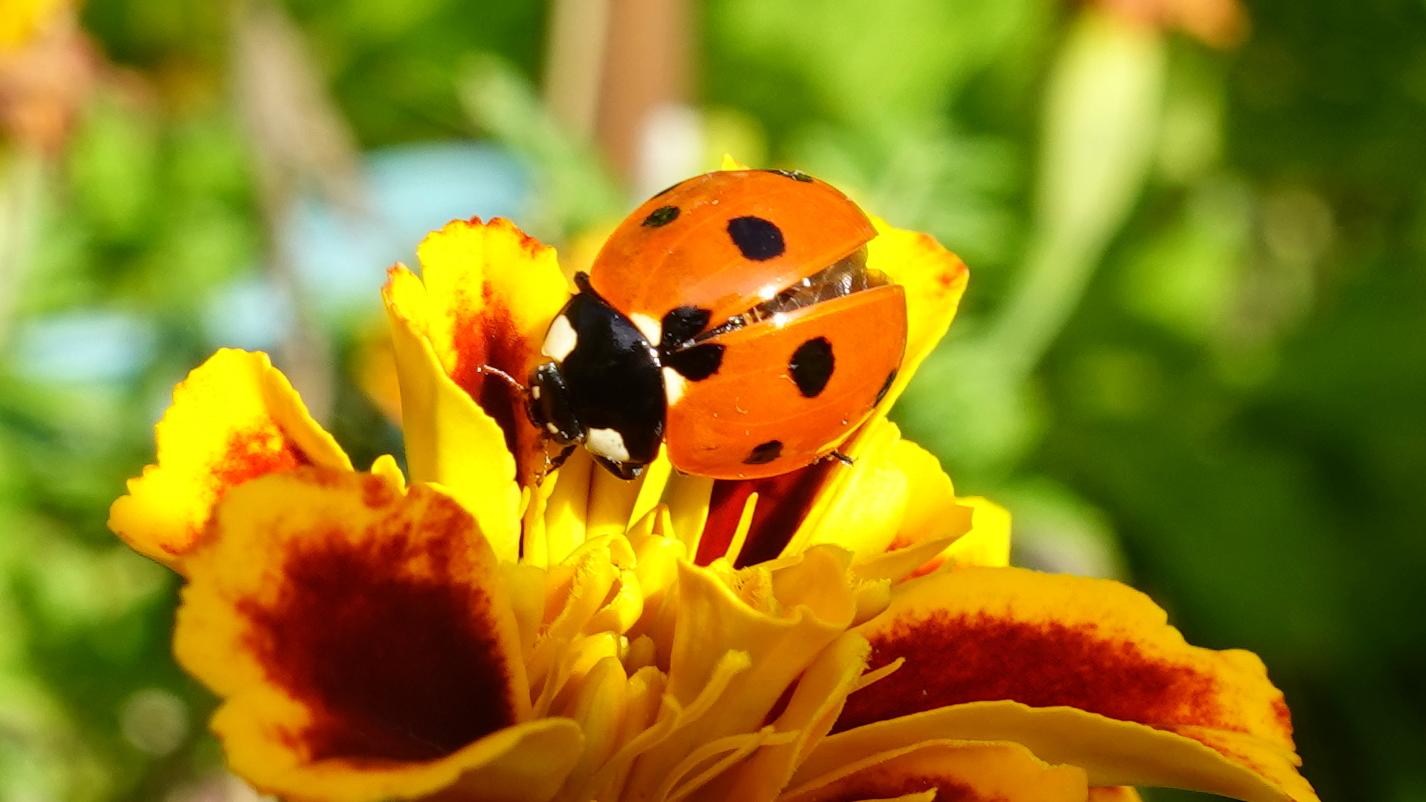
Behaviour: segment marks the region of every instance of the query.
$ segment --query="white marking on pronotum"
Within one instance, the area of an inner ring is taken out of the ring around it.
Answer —
[[[671,407],[677,404],[682,397],[686,388],[686,379],[675,370],[665,366],[662,370],[665,389],[667,405]]]
[[[536,400],[539,400],[541,396],[541,390],[540,386],[536,384],[531,386],[530,390],[532,398]]]
[[[600,429],[588,429],[585,444],[587,449],[595,454],[617,462],[628,462],[630,457],[621,434],[616,430],[608,428]]]
[[[562,362],[575,348],[577,344],[577,333],[568,319],[565,315],[558,315],[551,324],[541,350],[543,355],[558,362]]]
[[[657,346],[661,340],[661,324],[650,316],[640,313],[633,313],[628,317],[634,325],[644,336],[650,345]]]
[[[548,422],[546,425],[546,429],[552,434],[557,435],[559,434],[559,430],[556,424],[552,422]]]

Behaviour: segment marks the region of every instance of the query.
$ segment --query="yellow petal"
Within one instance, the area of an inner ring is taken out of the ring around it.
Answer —
[[[651,612],[638,627],[638,634],[646,635],[662,647],[665,659],[673,637],[674,616],[663,614],[675,608],[680,566],[688,560],[688,551],[681,541],[666,536],[652,535],[638,539],[634,544],[637,556],[636,570],[645,599],[644,608]]]
[[[373,320],[370,324],[364,325],[359,332],[350,368],[356,383],[373,405],[389,419],[399,425],[401,418],[400,388],[393,347],[388,326]]]
[[[478,372],[483,365],[500,369],[522,383],[540,359],[539,353],[548,325],[569,297],[569,286],[559,267],[554,249],[537,242],[507,220],[497,218],[483,224],[480,220],[454,221],[427,236],[417,250],[427,297],[428,337],[444,371],[502,427],[510,450],[517,455],[522,483],[529,484],[544,467],[543,437],[525,417],[522,398],[502,381]]]
[[[851,466],[836,464],[798,532],[789,543],[789,550],[795,552],[817,543],[837,544],[859,554],[880,554],[890,546],[900,531],[907,507],[918,502],[910,496],[912,481],[898,458],[903,455],[897,445],[900,440],[899,428],[883,418],[865,426],[859,438]],[[925,499],[925,504],[953,503],[953,494],[942,499]]]
[[[628,694],[632,690],[624,667],[616,657],[608,657],[600,661],[585,675],[576,692],[568,714],[586,735],[585,747],[577,765],[565,780],[566,789],[585,789],[597,771],[611,759],[621,744],[620,731],[630,700]]]
[[[950,544],[937,559],[927,563],[925,569],[935,569],[937,562],[952,567],[972,566],[995,567],[1009,566],[1011,542],[1011,516],[1007,509],[983,497],[964,497],[956,501],[970,512],[970,530]]]
[[[559,470],[546,477],[540,488],[548,497],[542,517],[545,543],[542,548],[531,550],[536,554],[543,550],[547,564],[558,564],[585,542],[588,532],[588,509],[590,501],[590,490],[597,467],[591,455],[585,449],[577,449]]]
[[[781,802],[828,802],[832,800],[889,799],[929,789],[937,790],[937,799],[962,800],[996,800],[1000,802],[1085,802],[1088,792],[1084,771],[1072,766],[1050,766],[1019,744],[936,740],[866,755],[840,766],[828,774],[806,782],[780,797]]]
[[[525,657],[530,684],[538,695],[536,706],[541,711],[556,703],[556,697],[582,668],[578,665],[578,649],[602,648],[581,644],[581,637],[611,635],[615,644],[642,612],[643,597],[637,576],[631,569],[635,553],[623,537],[608,537],[586,543],[562,565],[545,572],[545,603],[537,641]]]
[[[350,462],[332,437],[313,420],[286,378],[272,365],[266,354],[224,349],[217,352],[174,388],[174,401],[156,426],[157,464],[146,467],[141,476],[128,481],[128,494],[113,502],[108,525],[135,550],[174,567],[198,542],[216,504],[234,487],[259,476],[307,465],[350,470]]]
[[[858,629],[873,644],[872,670],[901,658],[907,661],[889,676],[852,695],[836,728],[843,731],[936,710],[1003,700],[1038,709],[1074,709],[1073,715],[1197,742],[1191,771],[1165,758],[1143,766],[1139,752],[1121,766],[1121,747],[1092,727],[1042,730],[1034,744],[992,728],[985,733],[941,730],[936,737],[1005,739],[1030,744],[1042,758],[1087,767],[1095,784],[1149,784],[1186,781],[1205,771],[1200,764],[1205,750],[1216,770],[1195,787],[1219,792],[1230,779],[1236,792],[1245,792],[1244,778],[1257,778],[1253,799],[1316,799],[1299,775],[1283,696],[1268,681],[1260,659],[1248,652],[1207,650],[1187,645],[1152,600],[1112,581],[1043,574],[1019,569],[974,567],[934,574],[896,587],[890,608]],[[1059,751],[1044,751],[1045,742]]]
[[[661,494],[673,468],[661,451],[658,457],[647,466],[643,474],[636,480],[624,480],[603,469],[595,470],[592,475],[586,519],[589,537],[623,533],[654,504]]]
[[[854,461],[850,466],[829,460],[779,476],[747,481],[719,481],[712,483],[709,511],[697,545],[697,563],[706,564],[720,556],[731,555],[739,566],[756,564],[786,554],[796,554],[816,544],[834,544],[855,552],[863,577],[899,579],[915,571],[929,571],[947,561],[953,541],[972,532],[973,508],[957,499],[951,481],[933,455],[901,437],[897,426],[885,418],[876,418],[866,424],[848,450]],[[987,529],[977,543],[996,534],[994,510],[986,514]],[[740,549],[733,549],[740,526],[748,525]],[[744,505],[755,496],[757,502],[749,516]]]
[[[901,438],[898,426],[881,417],[865,425],[851,450],[855,463],[833,473],[813,504],[801,528],[788,547],[793,551],[815,543],[834,543],[855,551],[862,561],[931,541],[948,544],[972,531],[972,509],[956,498],[952,483],[935,456],[914,443]],[[906,572],[923,568],[924,559]]]
[[[232,769],[259,787],[285,797],[353,802],[424,795],[456,782],[504,782],[520,778],[552,793],[577,757],[580,733],[570,722],[528,722],[530,703],[515,620],[499,589],[498,563],[471,516],[454,500],[423,485],[405,492],[382,476],[307,469],[264,477],[233,490],[217,511],[208,541],[188,557],[189,581],[178,617],[174,650],[184,667],[224,698],[212,725],[224,742]]]
[[[526,548],[521,559],[549,564],[560,563],[589,540],[632,532],[646,518],[650,526],[672,472],[671,464],[662,454],[648,465],[640,478],[630,481],[623,480],[597,466],[587,450],[577,449],[558,470],[544,478],[534,494],[538,508],[532,517],[527,517]]]
[[[519,518],[520,491],[515,479],[515,459],[508,449],[504,432],[442,369],[428,333],[430,314],[425,286],[408,270],[399,266],[391,269],[383,294],[391,328],[402,400],[403,429],[409,470],[413,481],[439,483],[473,513],[500,560],[514,560],[519,555]]]
[[[726,668],[724,663],[734,655],[747,662],[734,690],[712,701],[695,725],[675,731],[639,759],[630,780],[637,788],[660,788],[693,751],[718,741],[726,753],[773,743],[793,743],[797,739],[763,729],[784,695],[836,639],[841,637],[855,610],[855,585],[849,573],[850,554],[838,549],[822,547],[780,567],[775,574],[761,567],[738,572],[700,568],[684,562],[678,565],[677,597],[662,611],[673,623],[652,633],[662,650],[657,662],[668,667],[668,697],[691,712]],[[744,739],[756,733],[756,739],[722,743],[720,738]],[[698,783],[712,781],[712,775],[700,775]]]
[[[956,497],[951,481],[935,456],[910,441],[897,439],[890,450],[890,456],[907,485],[905,507],[894,535],[884,551],[859,554],[856,569],[858,575],[865,579],[885,579],[896,583],[911,575],[929,572],[943,563],[946,555],[961,540],[974,533],[973,508]],[[822,526],[836,524],[835,519],[823,518]],[[868,459],[864,450],[862,459]]]
[[[547,603],[546,572],[538,567],[521,563],[501,561],[502,588],[511,608],[520,636],[522,663],[528,664],[544,624]]]
[[[670,658],[670,694],[681,700],[692,699],[705,682],[719,650],[737,650],[751,654],[759,680],[743,690],[736,701],[719,712],[729,720],[730,731],[748,730],[748,724],[759,724],[782,690],[798,675],[814,654],[840,634],[854,611],[853,587],[847,573],[847,557],[830,550],[817,550],[783,576],[769,579],[773,589],[798,594],[781,602],[788,610],[779,616],[759,612],[737,595],[747,589],[734,590],[710,571],[685,564],[680,565],[677,608],[677,627]],[[806,587],[814,577],[822,582],[821,587]],[[739,586],[748,581],[739,577]]]
[[[786,705],[770,724],[775,731],[797,733],[789,742],[762,746],[749,758],[712,782],[700,795],[709,799],[772,799],[786,786],[796,768],[819,740],[830,730],[848,694],[855,687],[870,651],[868,643],[858,635],[848,633],[841,636],[824,650],[809,666],[791,691]]]
[[[1141,798],[1136,789],[1129,786],[1103,786],[1090,788],[1088,802],[1142,802]]]
[[[721,802],[725,797],[708,794],[707,789],[710,782],[723,775],[731,768],[742,764],[753,753],[763,748],[784,746],[796,740],[796,733],[780,733],[767,726],[753,732],[741,733],[709,740],[705,739],[694,745],[686,756],[667,773],[655,792],[654,798],[675,800],[690,799],[711,802]]]
[[[898,549],[930,540],[961,537],[972,529],[972,512],[963,501],[957,499],[952,482],[936,457],[925,449],[910,441],[898,438],[893,447],[892,459],[907,482],[907,504],[898,529],[888,548]]]
[[[1008,510],[982,497],[955,498],[948,504],[943,500],[937,505],[928,504],[920,507],[918,513],[939,505],[939,516],[924,524],[909,524],[912,513],[908,513],[891,551],[862,560],[856,566],[858,575],[866,579],[885,578],[898,581],[908,576],[920,576],[937,570],[969,566],[1004,567],[1009,566],[1011,519]],[[902,544],[912,536],[911,531],[948,532],[934,539]]]
[[[669,511],[671,533],[686,545],[691,553],[695,554],[710,513],[710,506],[715,480],[705,477],[676,474],[671,475],[664,490],[663,499]]]
[[[1035,708],[1009,701],[964,703],[859,727],[829,736],[801,769],[813,775],[890,743],[907,745],[942,738],[1015,742],[1024,745],[1044,760],[1078,766],[1086,771],[1091,783],[1188,788],[1252,802],[1314,802],[1318,799],[1308,783],[1295,771],[1296,761],[1260,741],[1230,754],[1208,746],[1201,740],[1144,725],[1120,721],[1068,707]]]
[[[711,740],[698,735],[710,719],[717,720],[719,705],[730,695],[736,681],[740,684],[751,667],[752,659],[745,651],[727,651],[715,660],[704,685],[693,698],[685,703],[667,691],[667,679],[660,681],[659,686],[663,691],[656,714],[642,719],[647,722],[641,731],[629,738],[614,761],[599,773],[597,785],[608,783],[614,790],[594,797],[601,799],[658,799],[657,793],[684,762],[689,752]],[[677,737],[677,743],[669,745]]]
[[[560,796],[564,800],[608,799],[615,800],[623,798],[620,791],[633,761],[652,745],[658,743],[677,725],[680,712],[675,704],[668,704],[663,694],[666,678],[663,673],[652,667],[644,667],[634,672],[619,690],[621,710],[617,718],[611,717],[608,734],[619,747],[598,765],[597,769],[588,773],[576,769]]]
[[[401,492],[406,492],[406,479],[393,455],[382,454],[376,458],[369,469],[369,473],[380,477]]]
[[[928,234],[898,229],[871,215],[878,234],[868,245],[868,266],[881,271],[906,289],[908,324],[906,352],[897,377],[879,404],[879,409],[884,411],[892,406],[921,364],[945,335],[954,317],[968,281],[968,270],[958,256],[947,250]]]

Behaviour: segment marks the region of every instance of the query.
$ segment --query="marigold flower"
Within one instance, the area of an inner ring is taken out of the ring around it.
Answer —
[[[770,479],[736,482],[676,474],[662,457],[633,483],[606,474],[581,450],[542,481],[543,445],[508,388],[476,369],[485,364],[524,376],[571,285],[552,250],[501,220],[454,221],[420,245],[421,275],[396,265],[383,292],[394,339],[410,485],[389,456],[358,473],[263,355],[222,350],[180,384],[158,431],[159,457],[114,505],[110,526],[139,551],[169,563],[187,578],[174,641],[179,661],[224,700],[213,721],[235,773],[286,800],[369,802],[382,799],[497,800],[1133,800],[1133,785],[1174,785],[1260,802],[1316,800],[1297,768],[1286,705],[1255,655],[1190,647],[1149,599],[1117,582],[1037,573],[1008,566],[1009,515],[987,500],[960,498],[933,456],[903,438],[884,413],[950,324],[968,277],[963,263],[929,237],[878,224],[868,262],[908,288],[909,337],[905,365],[877,413],[843,446],[854,465],[828,461]]]

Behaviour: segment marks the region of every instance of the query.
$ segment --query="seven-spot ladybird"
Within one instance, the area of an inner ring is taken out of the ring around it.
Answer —
[[[876,233],[864,213],[838,190],[802,173],[772,169],[713,172],[681,182],[646,201],[614,231],[587,273],[576,276],[578,291],[552,322],[541,350],[547,361],[532,370],[525,404],[531,420],[567,453],[580,443],[605,467],[622,478],[637,477],[665,441],[672,466],[685,473],[720,478],[755,478],[783,473],[824,458],[871,413],[893,381],[905,350],[907,323],[904,289],[866,266],[866,244]]]

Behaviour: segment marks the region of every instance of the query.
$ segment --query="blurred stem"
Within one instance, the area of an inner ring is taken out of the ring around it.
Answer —
[[[281,345],[282,365],[318,420],[325,419],[334,398],[329,345],[301,281],[286,231],[292,208],[303,191],[317,191],[335,207],[358,211],[363,207],[355,144],[345,122],[328,95],[297,27],[277,5],[267,0],[241,0],[234,5],[232,65],[238,108],[248,132],[268,247],[266,262],[276,287],[290,300],[293,318]]]
[[[596,123],[605,55],[608,46],[609,0],[553,0],[550,13],[549,39],[547,48],[544,95],[550,114],[574,136],[584,139],[591,137]]]
[[[1073,25],[1053,65],[1046,93],[1034,221],[1023,268],[1019,271],[1009,297],[987,334],[989,348],[1001,357],[1013,380],[1027,377],[1070,318],[1113,236],[1122,226],[1149,176],[1164,92],[1165,44],[1161,31],[1116,17],[1100,9],[1084,8]]]
[[[40,203],[44,184],[45,161],[38,151],[22,147],[15,147],[8,151],[0,151],[0,347],[8,341],[26,272],[30,265],[37,240]]]
[[[657,170],[660,148],[689,151],[689,143],[661,141],[661,137],[679,138],[679,132],[658,131],[661,115],[683,107],[689,94],[693,59],[692,35],[694,10],[689,0],[555,0],[552,8],[544,96],[551,115],[573,135],[582,139],[593,137],[605,158],[626,185],[638,186],[651,180],[647,173]],[[673,180],[661,175],[654,182]]]
[[[639,194],[653,192],[685,175],[649,175],[658,172],[660,149],[698,151],[696,143],[684,141],[688,132],[676,130],[660,130],[660,119],[687,105],[695,51],[692,33],[693,11],[689,0],[614,0],[611,6],[596,132],[600,148],[628,186],[636,187]]]

